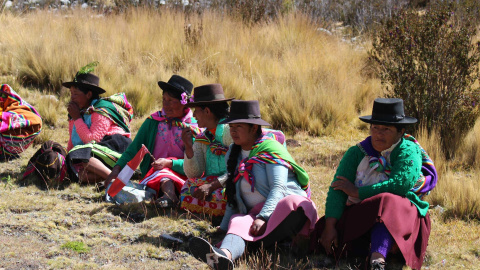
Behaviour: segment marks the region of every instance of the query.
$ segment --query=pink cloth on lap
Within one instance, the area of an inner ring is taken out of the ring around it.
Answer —
[[[307,236],[315,227],[316,222],[318,219],[318,214],[314,202],[307,198],[299,195],[289,195],[278,202],[278,203],[275,209],[267,223],[267,227],[265,233],[260,236],[253,236],[249,233],[251,225],[256,218],[256,216],[261,210],[264,203],[258,203],[247,215],[239,214],[233,215],[230,221],[227,233],[238,235],[244,239],[244,240],[254,242],[263,238],[269,234],[293,211],[297,210],[298,208],[302,208],[308,219],[299,234]]]

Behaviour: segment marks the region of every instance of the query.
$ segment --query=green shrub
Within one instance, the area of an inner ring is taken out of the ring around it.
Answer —
[[[384,23],[374,38],[373,47],[369,54],[377,65],[382,84],[386,88],[388,97],[399,97],[404,98],[406,113],[417,118],[420,124],[413,127],[415,133],[421,126],[425,126],[429,132],[435,129],[439,129],[442,140],[441,145],[448,158],[451,158],[462,137],[473,125],[478,115],[479,88],[475,88],[474,84],[479,75],[480,43],[475,43],[471,40],[475,35],[475,25],[471,24],[471,20],[459,19],[455,12],[455,6],[451,4],[439,3],[429,7],[424,14],[413,10],[404,10]]]

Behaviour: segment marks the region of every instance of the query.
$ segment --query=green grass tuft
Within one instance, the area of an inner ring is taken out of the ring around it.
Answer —
[[[82,242],[76,241],[71,241],[62,245],[61,248],[65,249],[69,249],[78,253],[87,253],[91,250],[90,249],[87,245]]]

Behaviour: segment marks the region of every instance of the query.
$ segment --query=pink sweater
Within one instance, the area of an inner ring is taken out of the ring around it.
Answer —
[[[130,138],[130,133],[126,133],[122,128],[117,125],[111,120],[104,116],[94,112],[91,116],[91,121],[92,123],[90,129],[88,127],[84,122],[82,118],[78,118],[77,120],[69,120],[69,139],[67,147],[67,152],[74,147],[73,146],[71,139],[72,130],[74,125],[79,136],[83,143],[87,143],[91,141],[99,142],[107,135],[120,134]]]

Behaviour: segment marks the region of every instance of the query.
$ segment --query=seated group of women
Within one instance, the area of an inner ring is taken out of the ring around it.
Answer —
[[[105,91],[98,86],[98,77],[89,72],[76,74],[74,81],[62,84],[70,89],[72,99],[68,106],[69,120],[68,165],[81,182],[90,183],[104,181],[107,189],[144,145],[148,151],[140,165],[142,185],[154,191],[156,204],[161,207],[180,207],[188,211],[223,217],[219,228],[227,233],[220,245],[216,246],[201,238],[193,237],[190,242],[190,249],[193,255],[215,269],[232,269],[235,261],[245,252],[246,244],[267,247],[298,234],[310,237],[310,249],[330,254],[368,257],[372,269],[384,269],[386,254],[393,250],[399,250],[410,267],[419,269],[422,265],[430,231],[430,222],[427,202],[420,199],[436,185],[436,172],[431,160],[415,139],[405,133],[405,127],[416,122],[415,118],[404,116],[402,99],[375,99],[372,115],[359,118],[370,125],[370,136],[346,152],[338,168],[327,195],[325,217],[319,219],[314,203],[310,199],[310,180],[306,171],[293,160],[285,145],[283,132],[262,128],[271,125],[261,118],[258,101],[235,100],[225,97],[221,84],[210,84],[193,88],[193,83],[175,74],[167,82],[161,81],[157,83],[163,92],[162,110],[154,113],[144,121],[134,139],[130,139],[129,123],[132,118],[132,108],[123,94],[105,98],[98,97]]]

